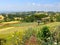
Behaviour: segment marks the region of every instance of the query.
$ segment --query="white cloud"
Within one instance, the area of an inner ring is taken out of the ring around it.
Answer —
[[[1,6],[0,4],[0,10],[12,10],[17,11],[15,10],[20,11],[30,11],[32,10],[36,11],[34,10],[41,11],[60,11],[60,3],[56,4],[43,4],[32,2],[34,3],[28,3],[21,5],[11,5]]]
[[[32,5],[37,5],[34,3],[32,3]]]

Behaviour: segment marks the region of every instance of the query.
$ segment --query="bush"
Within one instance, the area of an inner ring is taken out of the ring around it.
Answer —
[[[58,16],[56,16],[56,19],[59,23],[60,21],[60,15]]]
[[[45,41],[46,43],[47,39],[48,38],[50,37],[50,32],[47,26],[44,26],[41,31],[41,39]]]

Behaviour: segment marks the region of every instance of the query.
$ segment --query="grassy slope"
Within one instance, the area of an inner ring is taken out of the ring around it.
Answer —
[[[18,23],[16,24],[10,24],[2,26],[2,28],[0,28],[0,38],[5,38],[9,36],[10,35],[12,35],[16,30],[16,32],[20,32],[21,34],[26,30],[31,27],[33,27],[37,24],[35,23]]]
[[[17,34],[21,35],[19,36],[22,41],[23,34],[24,36],[24,30],[25,32],[28,28],[32,28],[36,30],[40,30],[43,26],[48,25],[46,26],[50,26],[48,27],[52,30],[56,27],[54,26],[60,25],[60,22],[52,22],[54,23],[45,24],[45,25],[43,24],[42,24],[38,26],[37,23],[22,23],[14,24],[6,25],[5,29],[3,25],[3,28],[0,29],[1,30],[3,31],[0,31],[0,38],[8,39],[7,40],[7,41],[6,45],[12,45],[12,40],[14,40],[14,38],[12,38],[15,31],[16,33],[17,31]],[[15,35],[16,35],[16,34],[15,33]]]
[[[10,29],[2,28],[4,29],[0,29],[1,30],[3,31],[0,31],[0,38],[6,38],[10,36],[16,31],[16,32],[20,32],[22,36],[24,32],[24,31],[28,29],[29,28],[34,28],[36,30],[41,28],[46,25],[49,26],[52,31],[54,27],[58,25],[60,25],[60,22],[52,22],[54,23],[45,24],[45,25],[41,25],[37,26],[37,23],[26,23],[16,24],[12,24],[11,26],[11,23],[8,27],[8,25],[6,26]],[[12,27],[14,28],[9,28]]]

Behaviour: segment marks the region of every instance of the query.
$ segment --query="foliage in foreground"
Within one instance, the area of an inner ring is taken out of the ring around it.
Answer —
[[[23,33],[21,34],[21,32],[19,32],[17,33],[17,32],[15,32],[13,33],[12,37],[10,37],[9,39],[6,39],[6,42],[4,43],[4,41],[3,42],[1,42],[1,45],[28,45],[28,44],[33,45],[34,44],[34,41],[36,45],[49,45],[50,44],[50,45],[59,45],[59,42],[60,42],[60,26],[56,26],[56,27],[55,26],[53,32],[52,31],[50,31],[51,29],[50,30],[48,26],[43,26],[42,29],[39,29],[37,28],[37,29],[30,28]],[[1,39],[0,41],[2,41]],[[40,27],[39,27],[40,28]],[[22,36],[22,37],[21,37]],[[5,40],[5,39],[4,39]]]

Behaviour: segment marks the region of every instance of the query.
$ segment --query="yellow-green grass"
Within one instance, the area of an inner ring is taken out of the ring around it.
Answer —
[[[32,22],[28,23],[24,22],[23,24],[23,22],[13,23],[5,23],[7,22],[3,23],[5,24],[1,23],[2,25],[1,24],[0,29],[11,27],[21,27],[33,25],[35,24],[36,26],[36,22],[30,23]]]
[[[1,30],[3,31],[0,31],[0,38],[4,38],[8,36],[9,35],[13,34],[15,32],[19,32],[23,34],[24,34],[24,32],[30,28],[32,28],[36,30],[40,30],[42,27],[46,25],[47,26],[52,30],[53,30],[55,26],[60,25],[60,22],[55,22],[47,24],[43,25],[39,25],[38,27],[37,23],[24,23],[20,24],[16,24],[15,23],[15,27],[13,23],[11,27],[14,27],[12,28],[11,28],[7,26],[7,27],[11,29],[2,28],[4,29],[4,30],[0,29]],[[17,25],[22,25],[20,26],[16,26]],[[7,30],[5,30],[5,29],[6,29]]]
[[[34,23],[22,23],[12,24],[11,26],[11,23],[9,27],[8,24],[6,28],[4,28],[4,25],[2,29],[0,29],[1,30],[3,31],[0,31],[0,39],[3,38],[1,39],[5,39],[9,42],[5,43],[8,45],[10,44],[11,45],[11,41],[15,38],[12,36],[16,35],[14,36],[18,35],[21,41],[22,41],[23,36],[25,35],[25,31],[29,29],[30,28],[31,28],[37,31],[41,30],[44,25],[45,27],[45,25],[49,27],[50,30],[54,30],[55,27],[59,25],[60,25],[60,22],[56,22],[45,24],[41,24],[38,26],[36,22],[32,22]],[[16,33],[16,34],[15,35],[15,33]],[[13,39],[12,40],[12,38],[13,38]]]
[[[36,25],[35,21],[34,23],[20,23],[7,25],[5,26],[7,27],[3,26],[4,27],[0,29],[0,38],[5,38],[9,36],[9,35],[14,33],[15,32],[25,33],[23,32],[29,28],[37,26]]]

